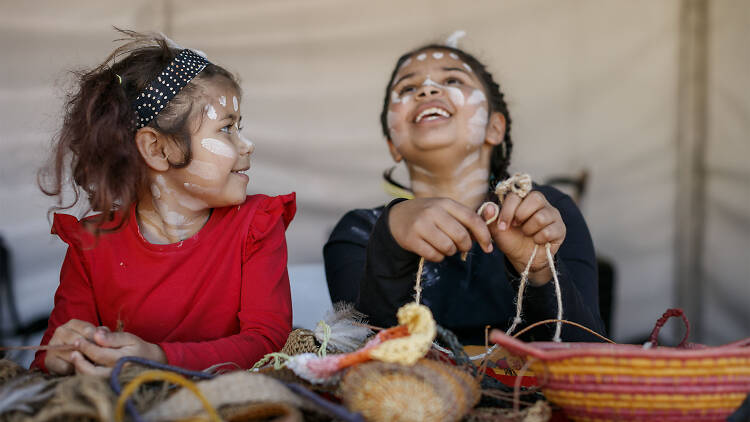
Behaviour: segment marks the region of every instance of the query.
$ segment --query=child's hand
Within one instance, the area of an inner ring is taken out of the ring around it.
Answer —
[[[445,256],[452,256],[459,251],[463,252],[471,250],[472,245],[472,238],[477,240],[485,252],[492,252],[492,246],[490,233],[484,221],[472,210],[453,200],[445,198],[416,198],[398,203],[390,209],[389,218],[389,229],[397,243],[403,248],[434,262],[442,261]]]
[[[48,344],[52,346],[68,345],[73,346],[81,340],[85,341],[93,339],[96,328],[93,324],[80,320],[72,319],[67,322],[57,327]],[[52,349],[47,351],[44,363],[49,372],[55,374],[63,375],[72,373],[74,369],[70,349],[66,349],[58,350]]]
[[[529,272],[529,282],[535,286],[542,286],[552,279],[552,275],[544,246],[548,241],[551,245],[551,252],[554,256],[565,239],[566,227],[558,210],[548,203],[544,195],[537,191],[532,191],[523,199],[514,193],[508,194],[504,199],[498,220],[489,226],[494,241],[519,273],[524,270],[532,253],[534,246],[539,245],[536,255]],[[484,218],[492,217],[492,210],[488,208],[484,213]]]
[[[77,351],[71,352],[71,361],[77,373],[102,376],[108,376],[118,359],[127,356],[137,356],[163,363],[167,361],[163,351],[158,345],[144,341],[135,335],[127,332],[111,332],[105,327],[98,327],[93,336],[93,341],[83,340],[78,340]]]

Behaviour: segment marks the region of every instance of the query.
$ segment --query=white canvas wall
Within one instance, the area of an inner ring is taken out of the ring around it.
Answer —
[[[49,309],[64,248],[49,232],[46,209],[51,203],[35,186],[35,172],[44,158],[48,142],[58,124],[66,68],[97,65],[114,46],[112,26],[166,32],[181,44],[205,51],[212,60],[238,73],[242,81],[245,134],[256,142],[249,192],[273,193],[297,192],[299,212],[289,231],[290,264],[306,268],[292,284],[322,290],[321,273],[308,270],[322,261],[321,247],[338,218],[349,208],[376,206],[388,200],[380,186],[380,172],[392,164],[377,124],[385,84],[398,55],[425,42],[439,41],[458,28],[469,32],[461,45],[485,62],[505,91],[512,115],[515,149],[512,170],[529,172],[537,179],[589,169],[590,187],[582,207],[599,253],[615,261],[617,272],[615,339],[629,340],[646,334],[666,308],[676,306],[674,276],[676,168],[678,51],[681,1],[476,1],[465,3],[446,1],[227,1],[223,2],[169,1],[100,2],[83,1],[2,2],[0,14],[0,230],[13,250],[16,286],[27,314]],[[704,340],[718,343],[748,336],[748,292],[750,221],[748,147],[750,87],[747,77],[750,58],[747,52],[750,5],[739,0],[711,2],[710,97],[708,157],[710,196],[708,204],[704,256],[707,310],[699,322],[711,335]],[[294,309],[317,309],[329,304],[298,302]]]

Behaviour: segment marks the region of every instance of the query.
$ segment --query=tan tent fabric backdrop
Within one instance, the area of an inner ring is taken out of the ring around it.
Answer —
[[[49,140],[59,124],[67,69],[98,64],[114,47],[112,25],[140,30],[162,30],[181,44],[206,51],[210,58],[238,73],[242,79],[245,134],[256,142],[249,191],[275,194],[297,191],[299,212],[288,233],[293,288],[317,292],[313,299],[295,295],[295,323],[308,326],[317,322],[298,318],[323,312],[328,306],[322,274],[322,246],[336,221],[348,208],[376,206],[390,200],[380,186],[380,172],[392,164],[377,123],[386,81],[398,55],[428,41],[440,41],[458,28],[469,32],[460,44],[485,61],[505,90],[512,114],[515,149],[512,170],[530,172],[539,182],[554,175],[573,175],[586,168],[591,182],[582,206],[599,253],[614,261],[617,273],[613,337],[624,342],[644,336],[665,309],[676,306],[683,295],[695,299],[700,341],[720,343],[750,335],[750,166],[746,163],[750,152],[750,52],[750,4],[741,0],[705,2],[671,0],[601,1],[407,1],[279,0],[222,2],[153,0],[122,2],[79,0],[62,2],[51,1],[3,2],[0,10],[0,230],[13,254],[14,280],[24,319],[49,311],[65,246],[50,233],[45,213],[51,202],[35,187],[35,171],[43,163]],[[679,222],[678,196],[694,187],[678,177],[680,169],[696,164],[681,161],[678,149],[691,126],[679,117],[684,108],[678,87],[684,79],[685,7],[706,6],[706,47],[695,62],[706,64],[705,133],[697,142],[705,149],[697,155],[706,194],[699,205],[704,217],[697,232],[688,232]],[[691,286],[700,285],[700,297],[687,290],[674,266],[686,264],[679,257],[679,233],[699,233],[701,242]]]

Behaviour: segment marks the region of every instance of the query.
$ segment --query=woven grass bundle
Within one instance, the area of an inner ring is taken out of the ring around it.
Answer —
[[[480,386],[472,376],[452,365],[422,358],[413,366],[382,362],[370,362],[361,364],[348,370],[340,385],[340,390],[345,406],[349,409],[361,413],[366,420],[374,422],[387,421],[458,421],[471,410],[480,398]]]

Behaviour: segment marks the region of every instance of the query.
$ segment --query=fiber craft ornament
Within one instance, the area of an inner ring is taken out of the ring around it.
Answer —
[[[408,303],[400,308],[397,313],[399,325],[379,332],[374,338],[369,341],[360,349],[354,352],[323,357],[313,353],[306,353],[290,357],[286,364],[296,375],[312,383],[329,383],[337,381],[339,373],[342,369],[361,363],[373,360],[411,365],[427,354],[436,335],[436,324],[429,309],[425,306],[414,303]]]
[[[343,403],[348,409],[361,413],[367,421],[375,422],[408,421],[458,421],[470,411],[480,399],[480,386],[474,377],[453,365],[428,359],[421,359],[411,366],[382,362],[367,362],[352,368],[346,372],[340,385]]]

